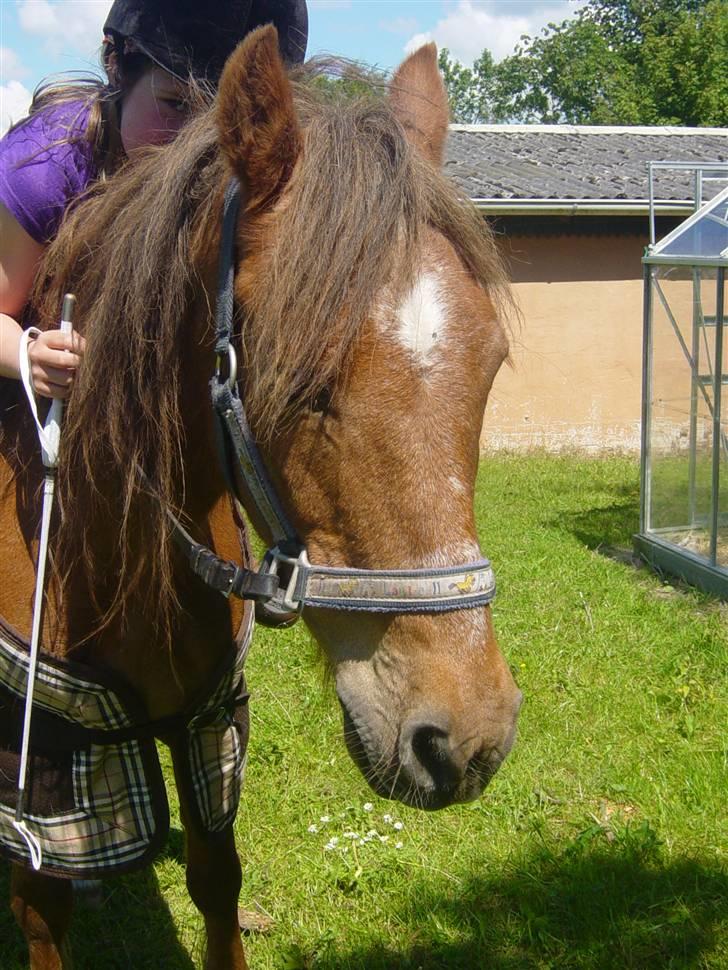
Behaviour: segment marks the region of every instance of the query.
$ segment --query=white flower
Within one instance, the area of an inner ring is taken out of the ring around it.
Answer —
[[[318,827],[316,824],[312,824],[308,826],[308,832],[310,833],[314,833],[314,834],[318,832]]]
[[[403,848],[403,843],[400,841],[395,844],[395,849],[397,849],[398,850]]]
[[[393,828],[398,831],[402,830],[404,826],[402,822],[398,821],[393,824]]]
[[[324,851],[331,851],[337,847],[339,841],[337,837],[332,837],[329,841],[324,847]]]
[[[383,821],[388,824],[392,822],[392,818],[391,814],[387,814],[389,813],[383,815]]]
[[[359,836],[357,832],[353,831],[346,831],[343,833],[343,837],[349,839],[355,839],[359,838]]]
[[[363,809],[364,811],[369,812],[373,811],[373,804],[369,802],[365,803],[364,802]]]
[[[379,833],[376,830],[372,829],[367,832],[367,838],[370,838],[369,839],[378,837]]]
[[[380,842],[384,843],[388,841],[389,837],[388,835],[383,835],[378,838],[380,838]]]
[[[326,815],[320,817],[320,822],[325,824],[326,823],[330,822],[331,820],[330,816]]]

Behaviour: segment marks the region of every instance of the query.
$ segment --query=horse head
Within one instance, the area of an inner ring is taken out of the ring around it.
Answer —
[[[440,174],[447,131],[447,98],[438,72],[434,44],[419,50],[399,67],[386,98],[335,102],[307,95],[311,86],[292,83],[280,62],[274,29],[265,27],[251,35],[230,59],[221,82],[217,108],[219,138],[229,169],[243,184],[244,200],[237,240],[236,302],[241,309],[242,395],[278,493],[313,563],[381,570],[437,568],[481,559],[473,508],[480,432],[487,395],[509,346],[495,306],[507,288],[493,240],[475,212],[455,194]],[[429,809],[477,797],[513,745],[520,694],[496,642],[489,606],[435,614],[354,613],[307,607],[303,616],[332,667],[350,753],[375,791]]]

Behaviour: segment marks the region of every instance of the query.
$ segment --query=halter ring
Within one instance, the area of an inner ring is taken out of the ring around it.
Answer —
[[[227,357],[228,361],[228,376],[224,381],[232,391],[235,387],[237,376],[237,357],[236,352],[232,344],[229,344],[224,354],[218,353],[216,357],[215,370],[215,376],[218,383],[223,383],[222,372],[223,356]]]

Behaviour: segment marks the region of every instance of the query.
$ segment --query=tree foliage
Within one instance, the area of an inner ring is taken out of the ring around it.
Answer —
[[[486,49],[470,69],[452,60],[446,48],[440,53],[440,65],[449,95],[454,120],[467,123],[483,123],[505,121],[588,124],[728,126],[728,0],[588,0],[575,17],[558,24],[550,24],[536,37],[524,36],[513,54],[497,64]]]
[[[328,100],[338,101],[370,96],[373,91],[386,91],[388,82],[386,73],[377,68],[357,63],[319,58],[317,62],[312,82]]]
[[[451,59],[447,48],[442,48],[439,53],[439,66],[444,79],[451,105],[459,123],[484,123],[497,119],[492,116],[493,108],[497,95],[495,87],[495,63],[489,50],[485,49],[474,63],[472,68],[468,68]]]

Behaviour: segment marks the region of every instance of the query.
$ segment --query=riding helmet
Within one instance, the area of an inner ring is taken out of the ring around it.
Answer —
[[[282,57],[290,64],[302,63],[305,55],[308,27],[306,0],[115,0],[104,25],[104,34],[126,40],[160,66],[183,81],[190,75],[216,83],[226,60],[243,37],[258,26],[271,23],[277,28]]]

